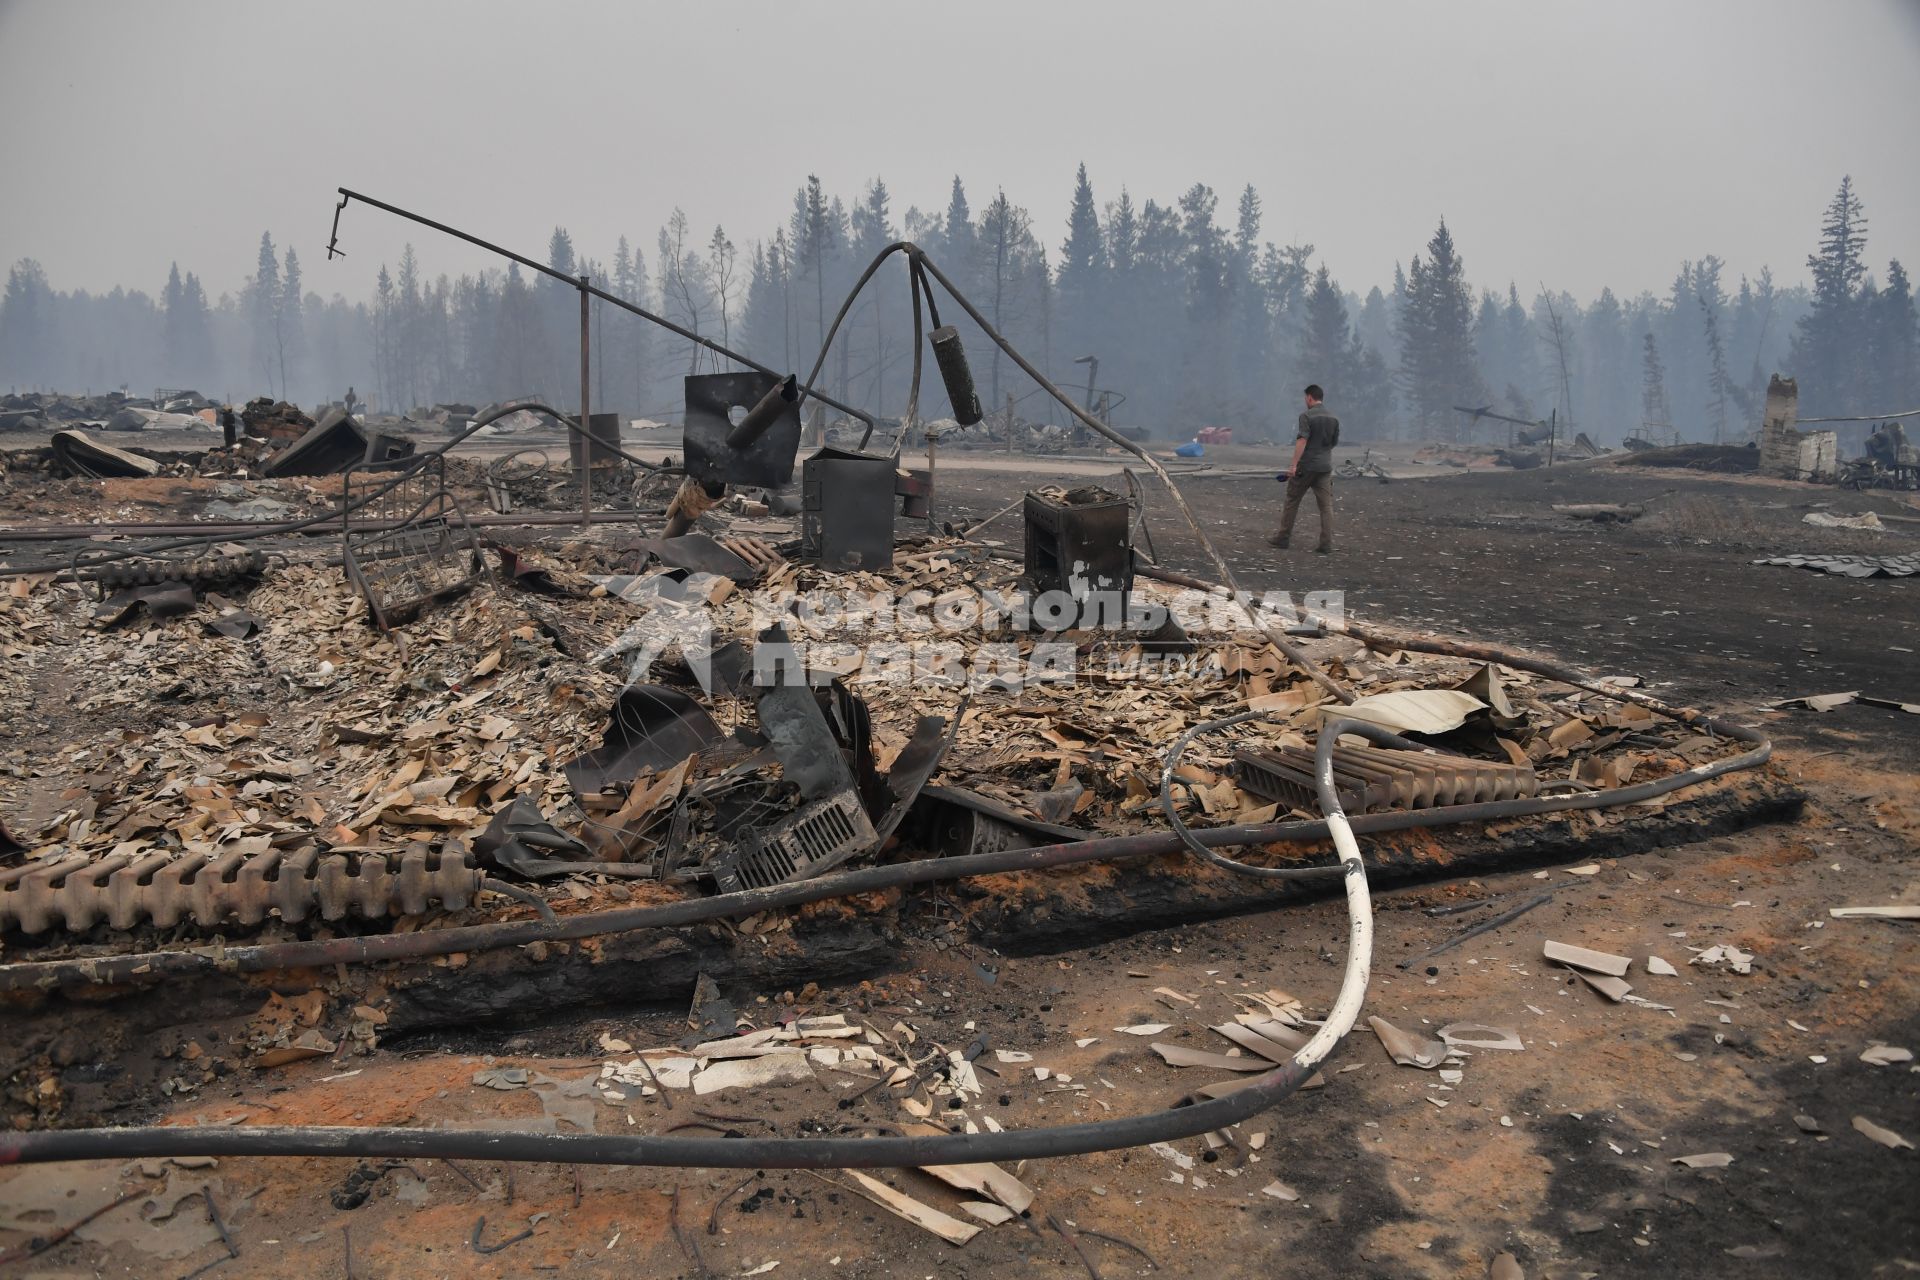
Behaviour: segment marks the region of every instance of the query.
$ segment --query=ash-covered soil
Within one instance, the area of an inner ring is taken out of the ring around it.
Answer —
[[[419,1165],[383,1171],[364,1204],[336,1207],[350,1160],[222,1161],[217,1170],[167,1172],[168,1187],[211,1176],[240,1256],[212,1273],[299,1277],[353,1275],[694,1275],[854,1276],[1081,1276],[1089,1270],[1046,1217],[1137,1244],[1161,1266],[1082,1234],[1101,1275],[1484,1277],[1495,1254],[1512,1253],[1527,1277],[1625,1274],[1748,1277],[1900,1275],[1920,1267],[1916,1151],[1883,1147],[1853,1127],[1856,1115],[1920,1143],[1920,1096],[1910,1064],[1861,1061],[1874,1041],[1920,1051],[1914,923],[1829,918],[1829,907],[1919,900],[1915,715],[1856,703],[1828,713],[1757,708],[1784,696],[1849,690],[1920,703],[1920,581],[1842,579],[1748,562],[1794,551],[1914,551],[1920,526],[1892,519],[1878,536],[1804,526],[1807,510],[1920,515],[1897,498],[1766,481],[1657,472],[1604,462],[1535,472],[1336,482],[1338,549],[1330,558],[1264,546],[1280,501],[1272,480],[1186,477],[1182,488],[1251,589],[1344,590],[1355,617],[1536,650],[1608,674],[1641,676],[1660,697],[1766,725],[1778,745],[1775,769],[1812,797],[1799,820],[1568,869],[1459,880],[1381,894],[1370,1012],[1424,1038],[1455,1021],[1512,1028],[1523,1051],[1473,1051],[1455,1079],[1393,1063],[1363,1024],[1314,1089],[1235,1131],[1236,1150],[1187,1139],[1167,1153],[1138,1150],[1027,1164],[1016,1172],[1037,1194],[1030,1222],[1000,1225],[956,1249],[815,1175],[594,1168]],[[1336,901],[1144,934],[1077,952],[1004,956],[976,945],[951,906],[930,894],[892,973],[824,991],[729,991],[746,1013],[839,1012],[958,1048],[980,1034],[1029,1062],[983,1057],[982,1092],[955,1113],[1010,1127],[1103,1119],[1164,1106],[1220,1073],[1167,1066],[1150,1041],[1220,1052],[1239,995],[1282,989],[1319,1016],[1336,990],[1347,928]],[[119,1115],[164,1115],[178,1123],[461,1123],[541,1112],[533,1093],[475,1087],[472,1075],[490,1065],[522,1065],[568,1079],[596,1077],[608,1034],[637,1048],[680,1040],[686,1017],[635,990],[629,1006],[507,1029],[483,1027],[265,1071],[202,1072],[205,1057],[235,1059],[244,1018],[141,1029],[171,1051],[165,1071],[126,1078]],[[595,1107],[600,1133],[660,1132],[710,1109],[748,1135],[912,1119],[876,1096],[839,1108],[856,1084],[824,1068],[812,1084]],[[88,1232],[35,1260],[40,1274],[184,1275],[224,1254],[211,1227],[164,1259],[123,1233]],[[1540,956],[1548,937],[1632,957],[1633,994],[1662,1007],[1610,1002]],[[1021,473],[955,468],[941,473],[940,518],[989,515],[1032,481]],[[1148,516],[1161,562],[1192,573],[1205,567],[1169,502],[1150,490]],[[88,1018],[59,1051],[76,1084],[118,1045]],[[1431,960],[1426,950],[1547,887],[1555,900]],[[1646,516],[1601,526],[1554,513],[1553,503],[1643,503]],[[884,1180],[953,1214],[963,1196],[909,1170]],[[0,1180],[0,1208],[53,1177],[78,1183],[83,1171],[36,1169]],[[1731,945],[1753,956],[1750,973],[1690,961],[1704,948]],[[494,1254],[471,1245],[481,1215],[488,1245],[530,1226],[534,1235]],[[1724,1167],[1691,1168],[1679,1156],[1727,1153]],[[188,1079],[194,1090],[163,1097],[159,1077]],[[1115,1031],[1139,1023],[1169,1024],[1152,1037]],[[1011,519],[992,532],[1017,547]],[[0,1230],[0,1250],[30,1234]]]

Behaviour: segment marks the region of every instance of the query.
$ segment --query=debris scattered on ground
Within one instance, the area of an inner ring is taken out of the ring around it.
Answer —
[[[1438,1035],[1447,1046],[1489,1050],[1524,1051],[1525,1046],[1518,1033],[1510,1029],[1467,1023],[1455,1023],[1439,1028]]]
[[[1367,1021],[1391,1059],[1399,1064],[1430,1070],[1439,1066],[1450,1053],[1450,1045],[1444,1040],[1423,1041],[1376,1016],[1370,1016]]]
[[[1855,1115],[1852,1119],[1852,1126],[1859,1132],[1876,1143],[1891,1149],[1915,1150],[1914,1144],[1903,1136],[1863,1116]]]
[[[1837,576],[1855,578],[1888,577],[1905,577],[1920,573],[1920,555],[1899,555],[1872,557],[1857,555],[1795,555],[1754,560],[1755,565],[1805,568]]]
[[[1900,920],[1920,920],[1920,904],[1891,904],[1885,905],[1838,907],[1829,909],[1829,916],[1837,919],[1858,918],[1874,918]]]
[[[1740,974],[1751,973],[1754,956],[1729,943],[1709,947],[1701,951],[1690,960],[1689,964],[1712,965],[1724,963],[1734,972]]]
[[[1632,965],[1629,957],[1592,950],[1574,945],[1549,940],[1544,943],[1543,951],[1546,958],[1579,970],[1615,977],[1623,977]]]
[[[1808,512],[1802,517],[1803,523],[1817,527],[1875,531],[1885,532],[1885,526],[1874,512],[1868,512],[1850,516],[1843,516],[1821,511]]]
[[[893,1189],[877,1179],[857,1170],[847,1170],[847,1174],[861,1194],[900,1217],[938,1236],[950,1244],[958,1246],[968,1243],[982,1228],[962,1222],[922,1202]]]
[[[1690,1168],[1720,1168],[1730,1166],[1735,1158],[1728,1152],[1712,1152],[1674,1157],[1669,1158],[1671,1163],[1684,1165]]]

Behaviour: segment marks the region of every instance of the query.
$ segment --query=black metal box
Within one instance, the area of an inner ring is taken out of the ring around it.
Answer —
[[[1036,594],[1032,622],[1042,630],[1062,630],[1103,625],[1124,626],[1133,578],[1133,561],[1130,542],[1132,509],[1129,500],[1092,485],[1056,496],[1030,491],[1025,497],[1025,576]],[[1063,611],[1058,602],[1064,597],[1077,606]]]
[[[892,456],[875,456],[825,447],[802,462],[802,556],[835,571],[882,570],[893,564],[895,506],[895,465]]]

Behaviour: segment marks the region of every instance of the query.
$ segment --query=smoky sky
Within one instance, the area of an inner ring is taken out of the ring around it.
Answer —
[[[492,259],[365,207],[348,210],[339,261],[323,260],[336,187],[346,185],[541,256],[555,224],[603,261],[623,233],[652,255],[656,231],[678,205],[702,242],[718,222],[743,249],[781,223],[809,172],[851,202],[874,176],[887,180],[897,222],[910,206],[940,210],[958,173],[977,212],[1003,187],[1057,255],[1077,163],[1087,163],[1097,199],[1173,200],[1195,181],[1214,187],[1228,226],[1240,188],[1251,182],[1264,198],[1263,240],[1310,244],[1347,288],[1385,284],[1446,216],[1476,287],[1662,293],[1681,260],[1719,254],[1733,279],[1769,263],[1782,283],[1803,281],[1824,206],[1848,172],[1867,204],[1870,263],[1920,259],[1920,170],[1913,141],[1920,90],[1920,5],[1913,0],[1629,0],[1578,5],[1501,0],[1353,4],[1136,0],[912,3],[525,3],[518,0],[344,0],[302,5],[248,0],[12,0],[0,3],[0,158],[7,196],[0,220],[0,262],[37,257],[56,288],[160,290],[170,261],[200,274],[213,295],[240,287],[264,230],[300,251],[309,290],[359,297],[411,239],[428,273],[471,271]]]

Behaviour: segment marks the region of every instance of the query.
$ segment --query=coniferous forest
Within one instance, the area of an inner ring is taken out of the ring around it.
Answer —
[[[902,237],[918,242],[1008,338],[1059,382],[1085,391],[1092,355],[1115,422],[1182,439],[1204,425],[1236,426],[1250,439],[1289,429],[1302,383],[1326,385],[1352,439],[1459,438],[1467,405],[1533,421],[1550,416],[1606,445],[1629,437],[1735,442],[1752,433],[1771,372],[1798,378],[1803,416],[1888,413],[1920,406],[1915,300],[1904,266],[1872,259],[1867,208],[1849,178],[1841,181],[1820,227],[1809,227],[1805,268],[1734,270],[1711,252],[1678,261],[1666,292],[1577,298],[1544,281],[1489,281],[1473,274],[1472,229],[1436,217],[1433,233],[1366,281],[1334,279],[1311,246],[1265,239],[1260,194],[1250,186],[1226,200],[1200,183],[1168,202],[1095,187],[1082,165],[1061,216],[1042,217],[954,178],[945,207],[897,209],[883,180],[843,196],[808,178],[781,227],[700,231],[679,211],[653,236],[588,247],[556,227],[545,250],[548,262],[771,365],[805,373],[845,292],[880,247]],[[412,249],[376,269],[360,297],[311,290],[296,247],[265,231],[240,291],[210,298],[192,264],[169,263],[157,291],[143,280],[101,294],[63,290],[30,257],[12,265],[0,309],[0,388],[84,391],[193,388],[219,400],[268,395],[310,404],[340,398],[349,386],[379,411],[535,396],[564,407],[578,400],[578,293],[565,284],[516,267],[427,279]],[[594,408],[677,422],[684,373],[719,370],[726,362],[615,307],[592,306]],[[889,417],[903,412],[909,378],[911,331],[905,266],[896,257],[860,299],[821,376],[823,390]],[[1059,412],[960,316],[985,407],[1058,422]]]

